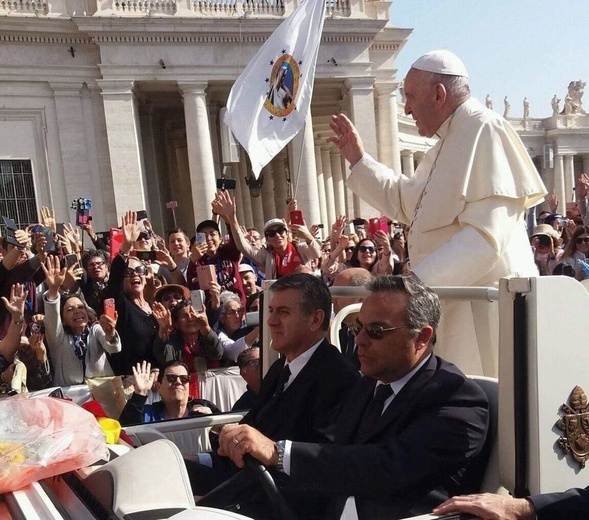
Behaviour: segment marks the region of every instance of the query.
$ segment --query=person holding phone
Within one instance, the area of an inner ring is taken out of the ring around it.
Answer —
[[[76,296],[61,297],[59,290],[65,279],[66,268],[61,268],[59,258],[54,256],[47,258],[42,268],[45,274],[48,288],[44,295],[45,314],[44,325],[53,371],[53,384],[57,386],[66,386],[84,383],[87,378],[110,376],[114,374],[106,354],[121,353],[122,346],[120,337],[116,330],[117,320],[103,314],[96,323],[92,323],[86,304]]]
[[[264,231],[267,247],[260,249],[253,248],[246,238],[237,220],[235,208],[235,198],[230,196],[227,192],[219,191],[212,204],[213,210],[222,217],[230,227],[238,249],[248,258],[254,261],[258,267],[263,270],[267,279],[276,279],[289,274],[293,274],[299,266],[306,264],[309,260],[320,258],[321,254],[320,244],[313,236],[306,226],[293,224],[290,228],[293,234],[301,240],[295,243],[289,239],[289,230],[284,220],[277,218],[271,219],[265,223]]]
[[[239,270],[241,255],[234,242],[235,232],[231,230],[229,242],[222,244],[222,237],[218,223],[213,220],[205,220],[198,224],[195,238],[191,245],[190,258],[190,264],[187,269],[188,289],[206,289],[198,284],[198,266],[214,265],[217,279],[216,281],[220,287],[221,291],[227,290],[236,293],[245,306],[245,295]],[[211,301],[210,287],[206,288],[207,294],[206,304],[210,312],[214,307]]]
[[[105,296],[114,298],[116,310],[118,315],[117,330],[121,338],[122,344],[121,352],[111,357],[111,362],[116,375],[131,375],[133,366],[145,360],[157,367],[157,362],[152,351],[154,341],[158,334],[158,323],[153,315],[151,306],[146,298],[145,292],[146,284],[146,266],[136,258],[129,255],[141,231],[134,212],[128,211],[122,218],[123,241],[119,253],[112,261],[107,290]]]
[[[205,308],[196,310],[188,299],[183,299],[171,309],[171,319],[174,330],[167,338],[158,335],[153,344],[153,352],[156,359],[162,366],[173,360],[183,361],[189,368],[189,373],[195,372],[197,358],[205,359],[207,368],[215,368],[219,366],[219,361],[225,352],[217,333],[210,327]],[[154,314],[158,320],[162,319],[163,315],[154,310]],[[167,325],[167,321],[160,324],[160,328]]]
[[[0,263],[0,295],[6,298],[10,297],[11,289],[14,284],[20,283],[26,285],[26,292],[27,304],[25,308],[25,321],[38,312],[37,286],[44,282],[44,274],[40,267],[47,254],[45,250],[46,240],[41,234],[34,234],[30,236],[25,230],[14,230],[14,243],[8,243],[7,237],[0,238],[1,247],[6,251]],[[4,306],[0,306],[0,337],[4,337],[10,325],[10,315]],[[35,248],[35,255],[30,251]]]

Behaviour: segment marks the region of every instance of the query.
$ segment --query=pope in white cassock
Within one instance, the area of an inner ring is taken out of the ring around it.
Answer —
[[[496,286],[500,278],[512,275],[533,276],[538,275],[524,224],[524,212],[544,199],[546,189],[520,138],[506,120],[470,97],[467,71],[462,61],[449,51],[441,50],[425,54],[413,64],[404,81],[406,115],[411,114],[421,136],[439,136],[436,145],[428,151],[412,177],[407,177],[386,167],[364,152],[362,142],[354,126],[344,115],[332,116],[331,126],[336,135],[331,138],[352,167],[347,186],[368,203],[389,217],[409,225],[408,248],[412,272],[430,286]],[[497,303],[460,301],[444,303],[436,348],[437,355],[457,364],[467,374],[497,375],[498,316]]]

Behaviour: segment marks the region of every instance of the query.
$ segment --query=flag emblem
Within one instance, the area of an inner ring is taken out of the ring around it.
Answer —
[[[273,65],[272,71],[268,82],[270,86],[264,104],[264,108],[274,116],[285,118],[296,108],[295,101],[299,85],[300,74],[299,65],[291,54],[283,54]]]

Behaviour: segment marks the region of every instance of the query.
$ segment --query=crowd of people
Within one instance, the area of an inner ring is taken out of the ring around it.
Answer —
[[[90,220],[78,227],[65,223],[60,234],[52,210],[42,207],[41,222],[2,237],[0,271],[0,373],[5,393],[81,384],[95,377],[133,375],[133,392],[119,417],[123,425],[218,412],[216,404],[189,395],[191,375],[210,368],[237,365],[248,389],[236,405],[249,411],[240,424],[225,426],[218,434],[218,450],[186,461],[195,494],[203,494],[240,471],[247,453],[272,469],[287,500],[302,518],[320,518],[329,511],[333,518],[398,518],[428,511],[455,495],[475,491],[482,475],[478,458],[485,455],[489,407],[485,393],[456,367],[432,351],[437,340],[447,340],[452,316],[475,320],[461,339],[482,354],[474,372],[494,370],[484,337],[475,333],[484,324],[474,308],[445,310],[446,328],[439,323],[443,308],[429,285],[489,285],[510,274],[563,274],[583,280],[588,276],[589,231],[585,200],[589,192],[589,177],[582,175],[577,182],[578,205],[559,215],[557,199],[549,197],[550,211],[536,215],[533,208],[546,194],[539,175],[508,124],[469,98],[468,73],[460,60],[446,51],[435,51],[415,61],[405,81],[406,113],[412,115],[422,136],[440,136],[411,179],[389,170],[366,154],[355,127],[343,114],[332,118],[333,142],[352,166],[347,186],[389,217],[370,219],[338,217],[326,241],[320,238],[320,224],[307,226],[293,199],[285,205],[285,215],[269,219],[262,229],[245,229],[238,220],[234,197],[222,189],[211,202],[212,216],[191,230],[174,229],[162,238],[147,219],[130,210],[122,217],[120,248],[97,236]],[[267,322],[274,349],[282,355],[260,379],[259,327],[246,324],[246,312],[258,310],[263,279],[277,280],[270,288]],[[333,311],[355,300],[330,297],[329,285],[366,286],[370,293],[358,313],[345,319],[340,332],[341,352],[328,343],[328,328]],[[475,498],[446,502],[437,511],[473,510],[478,514],[511,503]],[[252,510],[255,518],[265,518],[255,493],[245,487],[244,511]],[[524,502],[525,513],[542,513],[541,500]],[[94,247],[84,249],[82,234],[87,233]]]
[[[63,235],[55,234],[55,246],[48,249],[44,235],[34,230],[40,227],[56,228],[51,209],[43,208],[41,223],[16,232],[17,246],[2,239],[1,288],[4,303],[0,315],[4,338],[0,347],[0,366],[3,391],[39,390],[47,387],[80,384],[89,378],[114,375],[131,375],[138,363],[149,362],[154,369],[176,359],[185,363],[189,373],[236,364],[241,352],[258,344],[258,327],[247,327],[245,313],[258,311],[262,281],[297,273],[311,273],[329,286],[344,278],[350,286],[359,278],[364,285],[373,275],[410,273],[406,226],[393,219],[387,222],[387,231],[372,228],[368,220],[338,217],[325,241],[319,237],[319,227],[290,223],[290,214],[296,210],[296,200],[285,205],[285,217],[269,219],[260,232],[254,228],[247,230],[237,221],[235,200],[228,191],[219,191],[211,205],[216,220],[207,220],[196,226],[196,234],[190,238],[181,228],[167,232],[167,240],[156,234],[148,220],[137,221],[136,214],[129,211],[122,219],[123,242],[117,255],[111,256],[109,243],[98,237],[89,222],[79,228],[66,224]],[[539,273],[570,275],[581,281],[589,275],[589,230],[578,208],[570,208],[565,216],[557,213],[558,200],[550,197],[551,212],[530,215],[530,244]],[[191,299],[191,289],[204,291],[203,307],[195,308]],[[199,269],[208,266],[215,274],[207,283],[200,278]],[[578,182],[578,191],[589,191],[589,178],[583,175]],[[86,232],[91,240],[92,248],[83,248],[81,234]],[[105,314],[105,301],[114,304],[114,314]],[[354,351],[353,338],[341,343]],[[144,251],[153,253],[152,260],[141,259]],[[75,255],[75,261],[65,265],[65,257]],[[20,334],[11,338],[18,324]]]

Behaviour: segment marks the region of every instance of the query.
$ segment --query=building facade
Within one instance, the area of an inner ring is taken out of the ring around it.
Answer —
[[[91,199],[95,231],[118,225],[124,211],[146,209],[156,229],[163,231],[175,225],[166,203],[177,200],[176,223],[192,234],[195,223],[209,217],[217,179],[224,169],[222,112],[233,82],[272,31],[296,8],[294,0],[279,2],[256,0],[246,2],[173,0],[59,0],[26,2],[18,0],[0,5],[0,130],[0,213],[9,215],[22,225],[37,221],[37,210],[42,206],[55,207],[57,221],[73,221],[72,201],[81,197]],[[328,143],[330,114],[341,112],[347,113],[359,128],[368,152],[392,167],[401,167],[397,111],[395,59],[411,31],[393,27],[389,19],[391,2],[376,0],[328,0],[326,19],[318,60],[311,112],[304,130],[263,170],[263,185],[250,189],[248,159],[241,149],[238,162],[226,164],[228,175],[237,180],[236,196],[240,222],[260,228],[265,220],[282,214],[289,189],[293,191],[309,225],[322,222],[327,230],[338,214],[369,216],[373,211],[345,188],[345,163],[336,149]]]

